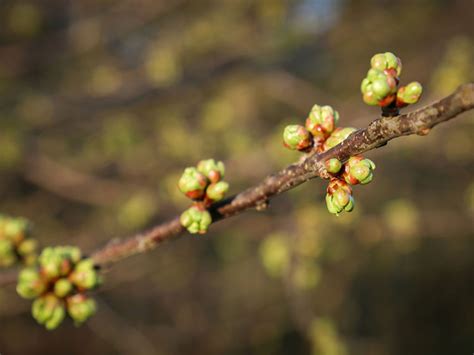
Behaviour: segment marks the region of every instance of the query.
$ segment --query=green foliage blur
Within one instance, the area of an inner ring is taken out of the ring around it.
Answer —
[[[302,124],[313,104],[330,105],[340,112],[340,126],[365,127],[380,112],[362,102],[359,87],[373,54],[390,50],[402,58],[404,82],[416,80],[424,85],[424,95],[415,109],[453,91],[459,84],[473,80],[473,3],[468,1],[302,0],[144,0],[0,1],[0,213],[26,217],[35,223],[35,237],[44,245],[78,245],[87,253],[117,237],[124,237],[179,214],[189,203],[176,188],[183,169],[211,157],[225,162],[232,195],[299,158],[300,154],[282,148],[281,133],[286,124]],[[315,180],[276,198],[265,212],[250,212],[212,226],[206,236],[189,236],[159,247],[156,251],[123,261],[106,274],[105,285],[97,293],[98,313],[79,329],[70,322],[49,334],[30,317],[30,303],[17,297],[13,287],[0,290],[0,354],[375,354],[471,354],[474,348],[474,256],[473,229],[474,206],[473,151],[473,112],[434,129],[427,137],[404,137],[366,155],[377,164],[374,180],[366,188],[355,187],[356,209],[337,218],[325,211],[325,183]]]

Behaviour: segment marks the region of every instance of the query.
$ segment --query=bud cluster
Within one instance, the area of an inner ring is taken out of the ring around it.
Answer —
[[[344,180],[336,178],[332,178],[329,183],[327,188],[326,201],[327,207],[329,212],[338,215],[341,211],[351,212],[354,207],[354,200],[352,194],[352,190],[350,186]]]
[[[207,208],[214,202],[221,201],[229,188],[229,184],[222,180],[225,173],[225,165],[220,161],[217,162],[213,159],[199,161],[196,167],[189,167],[185,169],[178,183],[178,187],[181,192],[194,201],[194,203],[190,208],[183,212],[180,218],[181,224],[191,233],[197,233],[202,234],[206,233],[209,226],[212,222],[212,218]]]
[[[299,125],[287,125],[283,134],[283,140],[284,146],[290,149],[302,151],[304,152],[309,151],[314,147],[317,151],[321,149],[323,144],[336,129],[336,126],[339,120],[339,113],[330,106],[325,105],[325,106],[314,105],[311,110],[305,122],[305,126]]]
[[[370,61],[371,67],[368,72],[366,77],[362,80],[361,89],[363,101],[369,105],[375,106],[400,108],[417,102],[421,96],[422,92],[422,88],[421,84],[417,82],[413,82],[405,86],[399,87],[400,76],[402,68],[402,64],[400,58],[389,52],[375,54]]]
[[[76,325],[80,325],[96,312],[96,302],[84,293],[98,286],[101,281],[92,259],[82,257],[80,249],[72,246],[45,247],[39,257],[37,265],[25,268],[20,272],[16,289],[20,296],[27,299],[34,299],[32,306],[32,316],[49,330],[55,329],[63,320],[67,313],[74,321]]]
[[[328,172],[332,174],[332,176],[327,189],[326,202],[329,212],[337,215],[343,211],[350,212],[354,206],[354,201],[350,185],[355,185],[359,184],[364,185],[372,181],[375,165],[372,161],[361,156],[357,155],[349,158],[348,161],[343,164],[336,158],[329,159],[325,163]]]
[[[19,262],[25,265],[31,265],[37,260],[37,253],[38,243],[36,239],[31,238],[31,225],[25,218],[16,218],[3,215],[0,215],[0,267],[9,267]]]
[[[312,150],[319,153],[329,150],[342,142],[353,133],[357,129],[350,127],[336,127],[339,120],[339,113],[329,106],[324,106],[314,105],[306,121],[305,126],[291,125],[286,127],[283,135],[284,145],[290,149],[294,149],[305,152]],[[373,178],[373,172],[375,165],[372,161],[361,156],[354,156],[344,163],[336,158],[332,158],[325,161],[325,166],[327,171],[331,176],[326,196],[326,202],[329,212],[337,215],[342,212],[351,212],[354,206],[354,201],[350,185],[363,184],[369,183]],[[397,67],[391,68],[396,72]]]

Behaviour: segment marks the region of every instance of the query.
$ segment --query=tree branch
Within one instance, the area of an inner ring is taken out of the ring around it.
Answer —
[[[229,198],[212,205],[210,209],[213,217],[213,222],[238,214],[250,208],[264,209],[271,198],[316,177],[330,178],[323,164],[327,159],[336,158],[344,162],[350,157],[382,146],[392,139],[407,135],[415,134],[426,135],[432,127],[456,117],[457,115],[474,107],[474,83],[468,83],[461,86],[452,94],[438,101],[410,113],[389,117],[381,117],[371,122],[367,128],[358,130],[349,136],[345,141],[329,150],[319,154],[311,153],[303,160],[267,177],[259,184]],[[180,224],[178,216],[171,220],[142,233],[135,235],[123,240],[114,240],[92,253],[91,257],[98,266],[106,266],[133,255],[145,252],[154,248],[162,242],[176,238],[186,230]],[[0,286],[3,279],[0,274]]]
[[[277,195],[316,177],[329,178],[323,163],[328,159],[335,158],[345,162],[349,157],[383,146],[390,140],[401,136],[413,134],[427,134],[428,130],[440,123],[451,119],[460,113],[474,108],[474,83],[469,83],[461,86],[452,94],[434,103],[407,114],[390,117],[382,117],[371,122],[367,128],[356,131],[340,144],[327,151],[320,154],[310,154],[306,159],[299,163],[291,165],[284,169],[265,178],[261,183],[242,192],[237,195],[214,204],[210,209],[213,216],[213,222],[241,213],[247,209],[255,207],[259,210],[265,208],[269,199]],[[148,231],[121,241],[114,241],[93,253],[92,257],[97,265],[105,265],[115,262],[132,255],[152,249],[162,242],[177,236],[186,230],[180,225],[179,216]]]

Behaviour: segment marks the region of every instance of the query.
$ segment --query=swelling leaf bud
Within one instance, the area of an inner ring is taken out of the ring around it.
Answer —
[[[384,78],[379,78],[381,79],[377,79],[372,82],[372,90],[374,93],[375,97],[379,99],[379,100],[386,97],[390,92],[390,87],[386,79]]]
[[[352,196],[352,190],[348,184],[344,181],[339,179],[333,178],[330,182],[327,189],[326,200],[326,204],[329,212],[333,214],[340,215],[338,214],[344,211],[349,212],[353,210],[354,204],[354,200]]]
[[[38,259],[41,268],[41,272],[46,278],[53,279],[61,275],[62,263],[63,259],[60,254],[56,252],[55,248],[51,247],[46,247],[48,248],[44,248]]]
[[[38,240],[29,238],[20,243],[20,244],[17,249],[18,253],[23,256],[24,256],[31,254],[35,254],[38,248]]]
[[[93,299],[86,296],[82,294],[77,294],[70,297],[66,300],[67,306],[67,311],[69,315],[74,321],[77,326],[83,323],[96,313],[97,308],[96,303]]]
[[[55,279],[59,277],[69,275],[75,263],[81,259],[81,252],[79,248],[71,246],[58,246],[56,247],[48,247],[43,249],[38,259],[41,273],[42,275],[51,280]]]
[[[4,239],[0,239],[0,266],[4,267],[8,267],[12,265],[17,261],[17,257],[15,253],[14,246],[10,240]]]
[[[397,106],[402,107],[406,106],[410,104],[414,104],[418,102],[421,96],[423,91],[422,86],[419,82],[412,82],[406,86],[400,87],[397,93]]]
[[[73,289],[73,285],[72,284],[69,280],[65,278],[60,278],[62,279],[57,280],[54,285],[54,293],[57,297],[62,298],[70,294]]]
[[[396,77],[385,71],[373,68],[372,68],[367,72],[367,77],[362,80],[360,89],[363,96],[363,101],[369,105],[378,105],[383,107],[388,105],[393,102],[397,90],[398,80]]]
[[[7,218],[6,222],[3,226],[3,232],[7,238],[11,240],[15,245],[17,245],[26,238],[30,230],[30,223],[24,218]]]
[[[0,266],[4,267],[8,267],[18,262],[21,262],[27,265],[29,261],[34,260],[36,253],[36,241],[28,238],[30,232],[31,226],[28,220],[24,218],[15,218],[3,215],[0,215]]]
[[[60,323],[61,323],[65,316],[65,311],[64,307],[63,302],[54,295],[49,293],[35,300],[32,305],[32,314],[36,321],[41,324],[45,326],[48,330],[52,330],[58,327]]]
[[[70,260],[72,263],[76,263],[80,261],[82,257],[80,249],[78,247],[70,246],[60,246],[55,248],[56,252],[63,258]]]
[[[206,233],[209,226],[212,222],[212,218],[210,214],[207,210],[200,206],[192,206],[181,214],[180,219],[182,226],[186,228],[192,235],[197,233],[202,234]]]
[[[204,198],[205,190],[208,184],[208,181],[205,175],[199,172],[196,168],[192,167],[187,167],[184,171],[178,183],[178,187],[180,191],[190,198],[194,200],[198,200]]]
[[[312,137],[309,131],[304,127],[300,125],[289,125],[285,127],[283,135],[283,139],[285,147],[289,148],[289,149],[302,151],[307,149],[312,146]]]
[[[91,289],[98,285],[100,280],[99,276],[96,270],[95,271],[95,266],[92,259],[84,259],[75,265],[73,270],[69,276],[69,280],[80,289]]]
[[[207,160],[203,160],[199,162],[197,166],[197,170],[211,181],[211,183],[215,183],[219,181],[224,177],[225,171],[225,167],[222,161],[217,162],[213,159],[209,159]]]
[[[206,192],[206,197],[213,201],[218,201],[222,199],[229,188],[229,184],[227,182],[223,181],[218,181],[220,182],[210,184],[207,189]]]
[[[381,71],[387,70],[389,72],[394,76],[398,76],[401,74],[402,66],[401,60],[397,56],[390,52],[381,53],[377,54],[372,57],[370,62],[372,68]]]
[[[325,162],[325,166],[328,172],[332,174],[334,174],[338,173],[341,169],[342,165],[341,161],[336,158],[333,158],[326,161]]]
[[[339,113],[330,106],[324,106],[314,105],[306,121],[306,128],[317,138],[321,131],[322,131],[326,136],[333,132],[339,120]]]
[[[46,290],[47,286],[47,282],[41,276],[37,269],[32,267],[23,269],[19,274],[16,289],[17,293],[22,297],[26,299],[31,299],[39,296]]]
[[[369,159],[366,159],[361,156],[353,156],[345,163],[343,176],[346,182],[352,185],[361,184],[367,184],[372,181],[373,177],[373,171],[375,168],[374,162]]]

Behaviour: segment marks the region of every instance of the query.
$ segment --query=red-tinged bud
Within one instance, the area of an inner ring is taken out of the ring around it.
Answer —
[[[373,172],[375,168],[375,164],[369,159],[367,159],[359,155],[360,156],[353,156],[345,163],[343,176],[346,182],[352,185],[361,184],[367,184],[372,181],[373,177]]]
[[[289,125],[285,127],[283,135],[283,139],[285,147],[290,148],[288,149],[303,151],[311,147],[313,142],[312,140],[312,136],[308,130],[304,127],[300,125]]]
[[[330,106],[326,105],[324,106],[314,105],[312,108],[306,121],[306,128],[315,136],[320,132],[324,133],[326,137],[334,131],[339,120],[339,113]]]
[[[330,180],[328,185],[326,197],[326,204],[329,212],[337,215],[344,211],[349,212],[353,210],[354,204],[354,200],[352,196],[352,190],[348,184],[344,181],[336,178]]]
[[[382,99],[377,102],[377,105],[381,107],[385,107],[389,105],[395,100],[396,96],[393,94]]]
[[[206,187],[207,187],[209,182],[205,175],[199,172],[196,168],[192,167],[187,167],[184,171],[178,183],[178,186],[181,192],[182,192],[188,197],[194,200],[200,199],[204,197]]]
[[[213,159],[201,160],[197,165],[197,170],[204,175],[209,179],[211,183],[216,183],[221,180],[224,176],[225,170],[224,162],[218,161],[217,162]]]
[[[416,82],[413,82],[405,86],[400,87],[397,93],[397,107],[403,107],[408,105],[413,104],[418,102],[421,96],[422,92],[422,87],[420,83]]]

